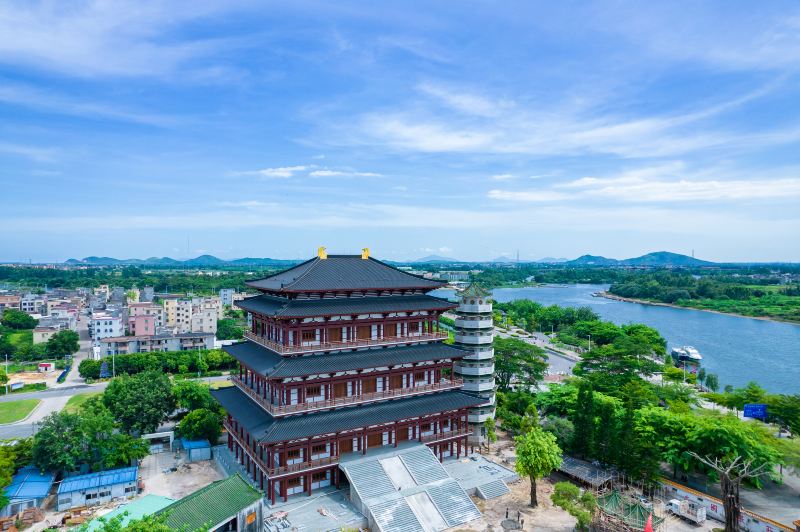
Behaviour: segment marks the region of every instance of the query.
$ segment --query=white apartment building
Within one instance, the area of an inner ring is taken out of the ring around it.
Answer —
[[[92,314],[90,322],[90,330],[94,346],[99,346],[100,340],[104,338],[117,337],[124,335],[125,330],[122,318],[108,313],[100,312]]]
[[[236,292],[234,288],[224,288],[219,290],[219,298],[223,306],[232,306],[234,299],[233,299]]]
[[[194,297],[190,299],[164,299],[164,325],[180,333],[217,333],[217,321],[222,315],[222,304],[219,297]]]

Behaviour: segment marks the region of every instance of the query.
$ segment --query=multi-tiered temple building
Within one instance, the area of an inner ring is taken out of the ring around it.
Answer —
[[[235,386],[211,392],[228,413],[225,423],[229,448],[271,501],[306,492],[340,482],[339,459],[349,453],[366,453],[369,448],[394,447],[414,440],[428,446],[439,459],[467,454],[470,410],[487,402],[487,398],[466,392],[453,367],[470,353],[442,342],[449,336],[439,328],[439,316],[457,305],[427,294],[444,283],[412,275],[369,257],[368,249],[360,256],[327,255],[322,247],[317,257],[280,273],[247,284],[262,294],[236,303],[249,314],[247,341],[224,348],[239,362],[239,371],[232,379]]]

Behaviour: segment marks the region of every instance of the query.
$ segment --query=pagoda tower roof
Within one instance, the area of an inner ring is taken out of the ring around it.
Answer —
[[[276,274],[258,280],[248,281],[247,285],[262,291],[290,293],[299,292],[350,291],[368,290],[413,289],[431,290],[442,287],[445,283],[428,279],[402,271],[379,260],[361,255],[322,255]]]
[[[407,296],[377,297],[358,297],[302,300],[273,296],[266,294],[238,301],[235,306],[247,311],[279,318],[302,318],[320,316],[332,316],[411,311],[449,310],[457,305],[445,299],[420,294]]]
[[[460,291],[455,294],[459,297],[483,297],[481,298],[491,297],[491,292],[474,282],[472,282],[464,289]]]

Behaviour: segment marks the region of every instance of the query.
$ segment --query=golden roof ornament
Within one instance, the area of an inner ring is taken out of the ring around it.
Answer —
[[[369,259],[370,255],[370,251],[369,248],[365,248],[367,247],[363,248],[362,247],[361,259],[365,260]]]
[[[319,259],[325,260],[328,257],[325,246],[319,246],[317,254]]]

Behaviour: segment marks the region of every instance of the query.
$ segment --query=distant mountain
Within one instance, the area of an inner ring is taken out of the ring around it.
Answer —
[[[566,258],[564,258],[563,258],[544,257],[534,262],[541,263],[546,263],[551,264],[568,262],[570,260]]]
[[[715,263],[706,261],[685,255],[662,251],[647,254],[642,256],[621,261],[624,265],[639,266],[707,266]]]
[[[619,265],[620,261],[600,256],[584,255],[565,263],[569,265],[580,266],[612,266]]]
[[[457,259],[436,255],[429,255],[415,260],[411,262],[416,263],[455,263],[462,262]]]
[[[620,260],[598,256],[588,255],[584,255],[573,260],[565,262],[566,264],[576,266],[651,266],[655,267],[676,266],[684,267],[689,266],[708,266],[716,263],[698,259],[685,255],[662,251],[645,254],[644,256]]]
[[[493,263],[511,263],[516,262],[516,260],[510,257],[504,255],[496,258],[488,262]]]

